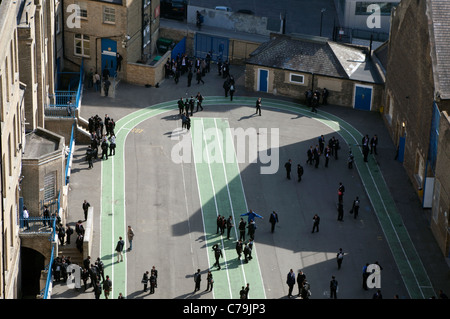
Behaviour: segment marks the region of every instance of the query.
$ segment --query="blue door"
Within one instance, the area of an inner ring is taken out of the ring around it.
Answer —
[[[268,70],[260,69],[259,68],[258,77],[258,91],[267,92],[268,92]]]
[[[113,77],[116,75],[117,59],[116,55],[117,51],[117,42],[113,40],[109,39],[102,39],[101,42],[101,59],[102,67],[101,65],[102,75],[105,68],[109,70],[109,75]]]
[[[372,92],[372,88],[371,87],[355,85],[354,109],[365,110],[370,111],[371,109]]]
[[[209,34],[195,33],[195,56],[199,58],[205,58],[208,52],[213,52],[211,57],[214,62],[220,60],[223,62],[228,60],[229,44],[229,39],[221,37],[208,35]]]

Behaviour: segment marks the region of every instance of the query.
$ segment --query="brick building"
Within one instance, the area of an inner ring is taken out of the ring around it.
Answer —
[[[398,146],[398,160],[402,162],[414,188],[422,202],[424,208],[431,208],[431,226],[444,255],[448,256],[450,248],[448,222],[450,184],[448,163],[449,163],[448,113],[450,108],[450,36],[447,32],[450,28],[450,2],[443,0],[429,0],[423,1],[403,0],[392,14],[390,37],[388,47],[386,74],[384,118],[394,143]]]
[[[282,95],[298,99],[303,103],[305,99],[304,91],[317,89],[321,92],[325,87],[329,92],[328,103],[338,105],[367,110],[377,110],[382,100],[383,92],[383,82],[378,70],[370,57],[367,47],[333,42],[325,38],[302,35],[282,35],[272,34],[271,40],[260,45],[250,56],[246,61],[245,85],[248,90],[259,91]]]
[[[63,17],[65,23],[63,27],[64,37],[64,66],[68,69],[81,65],[81,59],[84,59],[84,69],[88,72],[92,70],[101,73],[103,69],[108,68],[111,75],[116,75],[116,70],[118,78],[126,78],[127,63],[146,62],[151,56],[155,50],[159,27],[159,1],[143,0],[136,1],[126,0],[64,0]],[[117,70],[117,63],[116,52],[122,56],[121,70]]]
[[[0,107],[1,139],[0,143],[1,153],[1,228],[2,234],[1,238],[0,253],[2,260],[0,264],[0,294],[1,298],[17,298],[19,293],[20,279],[20,245],[18,217],[22,153],[25,139],[25,111],[24,102],[25,86],[19,81],[19,66],[18,33],[16,20],[20,10],[20,1],[0,1],[0,49]]]

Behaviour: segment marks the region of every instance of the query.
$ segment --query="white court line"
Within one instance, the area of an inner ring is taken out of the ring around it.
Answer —
[[[205,148],[207,157],[209,173],[214,196],[214,200],[216,209],[216,214],[218,217],[218,210],[216,198],[216,193],[213,180],[212,175],[209,156],[207,144],[204,132],[203,120],[201,117],[200,121],[202,126],[201,133],[202,131],[203,140],[205,144]],[[232,291],[230,281],[228,268],[227,264],[226,253],[224,249],[223,250],[224,245],[223,241],[223,237],[221,234],[221,239],[220,239],[223,252],[226,270],[229,289],[230,295],[232,299]]]
[[[236,224],[235,216],[232,201],[228,184],[229,184],[227,176],[227,171],[224,162],[224,156],[221,144],[222,141],[218,141],[220,142],[218,143],[222,159],[222,165],[223,167],[226,184],[228,195],[229,200],[234,223]],[[244,269],[242,260],[240,260],[241,268],[243,275],[245,284],[247,282]],[[218,134],[218,130],[216,119],[214,117],[214,122],[216,130]],[[238,237],[236,227],[233,227],[235,233],[237,239]]]

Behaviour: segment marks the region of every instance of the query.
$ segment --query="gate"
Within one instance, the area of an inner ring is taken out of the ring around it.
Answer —
[[[229,39],[227,38],[215,36],[210,35],[201,33],[196,33],[195,38],[195,56],[202,59],[205,58],[208,52],[211,52],[212,60],[215,61],[221,60],[222,61],[227,61],[229,57]]]

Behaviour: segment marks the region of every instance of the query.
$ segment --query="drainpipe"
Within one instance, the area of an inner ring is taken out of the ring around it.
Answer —
[[[0,157],[0,179],[2,184],[1,187],[1,193],[0,197],[1,203],[1,221],[2,229],[1,229],[3,241],[2,239],[2,252],[6,251],[4,228],[4,210],[3,179],[4,174],[3,169],[3,157]],[[5,293],[6,279],[6,266],[5,253],[3,253],[2,256],[2,282],[3,280],[2,291],[3,299],[6,299]],[[2,149],[2,141],[0,138],[0,154],[3,154]]]

